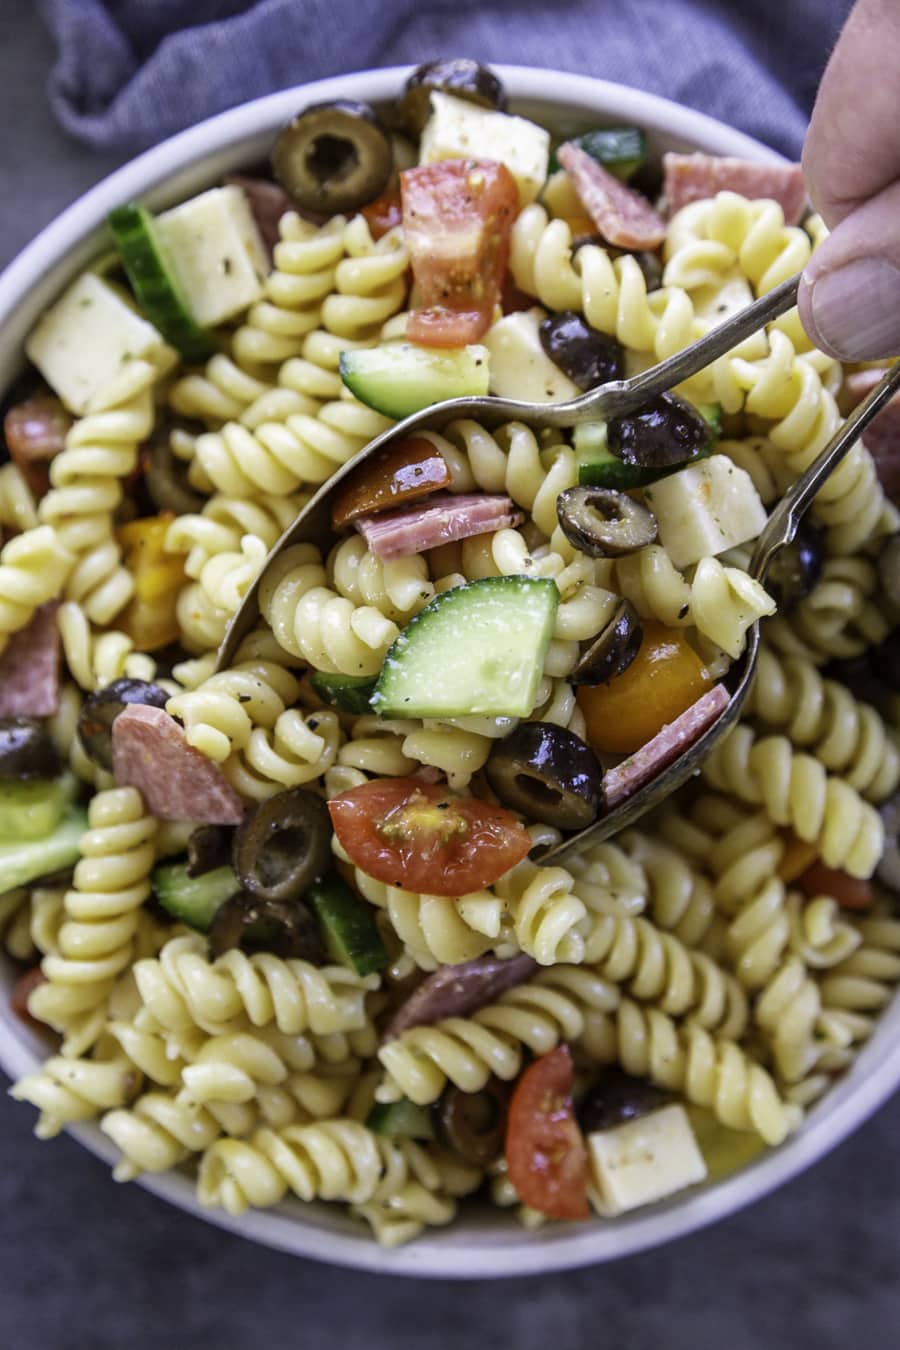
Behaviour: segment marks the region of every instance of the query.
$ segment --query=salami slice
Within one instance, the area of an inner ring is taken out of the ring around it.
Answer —
[[[530,956],[520,954],[508,959],[485,956],[463,964],[442,967],[427,977],[395,1012],[383,1034],[384,1042],[393,1039],[411,1027],[432,1024],[447,1017],[466,1017],[500,997],[502,993],[528,980],[540,967]]]
[[[571,177],[576,191],[586,211],[604,238],[613,245],[626,249],[653,250],[662,243],[666,230],[665,223],[645,197],[619,180],[577,145],[568,141],[557,150],[558,160]]]
[[[900,500],[900,395],[895,395],[862,433],[862,441],[873,457],[879,480],[887,495],[894,501]],[[839,400],[841,410],[846,416],[877,385],[885,373],[885,369],[867,369],[849,374],[846,378]]]
[[[37,717],[49,716],[57,711],[59,698],[61,645],[56,620],[57,602],[51,602],[38,609],[27,626],[11,636],[0,657],[0,717],[26,716]]]
[[[382,559],[389,560],[420,553],[444,543],[457,541],[476,535],[496,531],[521,522],[522,514],[507,495],[465,494],[455,495],[442,493],[433,495],[424,505],[417,504],[391,511],[357,518],[354,523],[372,552]]]
[[[192,821],[202,824],[237,825],[244,818],[244,803],[228,783],[219,767],[188,744],[183,729],[165,710],[145,704],[130,704],[115,718],[112,731],[114,776],[118,786],[133,786],[139,789],[150,811],[161,820]]]
[[[609,808],[617,805],[653,779],[706,731],[729,704],[729,696],[724,686],[718,683],[637,751],[605,774],[604,781],[606,803]]]
[[[10,455],[35,495],[43,495],[49,488],[48,466],[51,460],[65,448],[65,439],[73,421],[58,398],[48,395],[37,395],[14,406],[6,413],[3,424],[3,432]]]
[[[798,163],[760,163],[732,157],[717,157],[701,153],[687,154],[668,152],[663,156],[664,176],[664,192],[670,216],[691,202],[708,198],[723,190],[732,191],[750,199],[773,199],[781,205],[787,225],[796,225],[802,217],[807,203],[801,167]]]

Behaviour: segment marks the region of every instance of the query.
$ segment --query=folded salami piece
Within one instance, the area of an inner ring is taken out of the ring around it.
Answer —
[[[586,211],[604,238],[612,245],[626,249],[655,250],[665,238],[666,224],[642,194],[622,182],[573,142],[567,142],[557,150],[558,160],[572,178],[575,189]]]
[[[112,732],[114,777],[118,786],[133,786],[139,789],[149,810],[161,820],[192,821],[203,824],[237,825],[243,820],[245,806],[217,765],[188,744],[183,729],[164,709],[144,704],[129,704],[115,719]]]
[[[391,1040],[412,1027],[432,1024],[447,1017],[465,1017],[499,998],[506,991],[528,980],[539,968],[537,962],[528,955],[522,954],[507,959],[485,956],[466,963],[441,967],[423,980],[413,993],[395,1012],[383,1035],[383,1041]]]
[[[423,552],[439,545],[498,530],[521,522],[523,515],[508,496],[484,494],[433,494],[426,502],[374,515],[357,518],[354,523],[372,552],[382,559],[389,560]]]
[[[653,779],[696,741],[712,724],[730,702],[728,693],[723,685],[717,684],[703,695],[648,742],[622,762],[606,772],[603,780],[607,807],[614,807]]]
[[[806,199],[801,166],[795,163],[773,163],[746,161],[738,158],[713,156],[702,153],[685,154],[668,152],[663,156],[664,178],[664,194],[671,215],[692,202],[708,198],[723,190],[731,191],[750,199],[773,199],[781,205],[787,225],[796,225],[804,214]]]
[[[11,636],[0,657],[0,716],[7,717],[25,716],[36,717],[50,716],[57,711],[59,698],[61,644],[56,620],[57,602],[51,602],[38,608],[27,626]]]

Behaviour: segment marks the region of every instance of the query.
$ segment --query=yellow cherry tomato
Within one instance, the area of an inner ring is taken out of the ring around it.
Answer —
[[[595,749],[611,753],[629,754],[641,747],[712,687],[714,680],[699,657],[680,632],[652,621],[643,621],[643,640],[636,657],[624,672],[606,684],[579,687],[577,701],[585,717],[588,741]]]
[[[138,519],[120,527],[117,532],[117,539],[123,550],[125,565],[134,578],[134,595],[115,624],[132,639],[140,651],[155,651],[178,639],[179,633],[175,607],[179,592],[186,580],[183,555],[166,552],[165,538],[173,517],[172,513],[164,513],[158,516]]]

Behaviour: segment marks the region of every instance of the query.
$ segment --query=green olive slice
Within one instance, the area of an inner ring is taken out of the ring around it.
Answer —
[[[583,829],[597,818],[603,802],[602,770],[592,749],[572,732],[555,724],[535,721],[522,723],[507,737],[496,743],[484,768],[492,788],[501,802],[531,820],[540,821],[561,830]]]
[[[377,197],[384,191],[393,167],[393,153],[390,140],[374,111],[368,104],[347,100],[312,105],[296,116],[279,134],[272,153],[272,165],[275,176],[296,204],[303,209],[326,214],[352,211]]]
[[[634,552],[653,543],[658,533],[656,518],[649,509],[623,492],[595,486],[580,485],[560,493],[557,499],[557,513],[560,525],[567,538],[577,549],[591,557],[618,557]]]
[[[261,803],[247,814],[235,833],[232,852],[232,864],[243,888],[255,900],[278,902],[297,900],[310,884],[327,869],[330,861],[330,821],[325,803],[312,792],[298,787],[278,794]]]
[[[422,64],[414,70],[407,81],[405,92],[399,104],[399,111],[404,124],[417,137],[424,127],[430,113],[430,96],[433,91],[447,93],[487,108],[503,111],[506,107],[506,95],[501,81],[490,69],[474,60],[466,58],[443,58]]]
[[[638,654],[643,638],[643,628],[637,611],[630,601],[621,598],[617,605],[610,620],[584,651],[569,678],[573,685],[596,685],[608,682],[625,671]]]

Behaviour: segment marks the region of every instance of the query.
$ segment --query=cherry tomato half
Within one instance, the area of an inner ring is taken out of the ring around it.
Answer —
[[[413,778],[376,779],[340,794],[328,803],[335,834],[351,860],[366,874],[389,885],[416,892],[451,897],[464,895],[493,883],[527,854],[532,842],[526,830],[508,810],[476,798],[450,796],[446,789]]]
[[[573,1064],[568,1047],[563,1045],[535,1061],[520,1077],[511,1100],[507,1117],[506,1158],[509,1177],[521,1201],[528,1206],[550,1217],[561,1219],[586,1219],[589,1215],[587,1196],[587,1149],[576,1119],[572,1096]]]
[[[607,752],[629,754],[639,749],[713,686],[713,680],[700,658],[679,631],[645,619],[643,623],[643,640],[636,656],[624,672],[606,684],[579,687],[576,697],[586,721],[588,742],[596,749]]]

